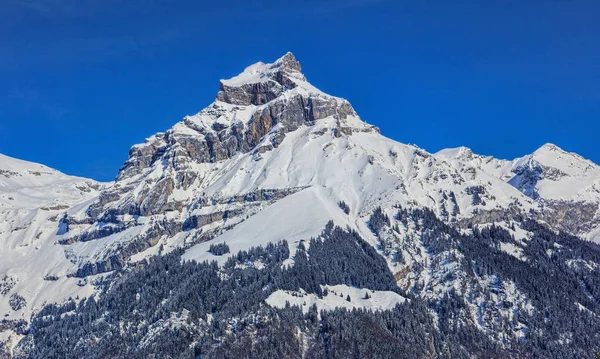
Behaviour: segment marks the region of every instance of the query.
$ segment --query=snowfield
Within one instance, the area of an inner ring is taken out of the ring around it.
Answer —
[[[375,291],[368,289],[363,289],[355,288],[344,285],[334,285],[332,286],[322,286],[322,290],[327,290],[327,294],[320,298],[314,294],[309,294],[303,291],[299,292],[285,291],[279,290],[270,295],[266,301],[269,306],[280,308],[284,308],[287,304],[301,307],[305,314],[315,304],[319,312],[331,310],[338,308],[355,309],[382,310],[386,310],[394,308],[398,304],[403,303],[406,299],[398,294],[390,291]],[[349,295],[350,301],[346,300]]]

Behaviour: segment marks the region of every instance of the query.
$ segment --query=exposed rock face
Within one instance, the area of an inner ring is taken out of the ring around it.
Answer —
[[[515,176],[508,182],[529,197],[536,199],[539,197],[536,188],[537,182],[543,178],[544,170],[543,166],[538,163],[537,161],[530,159],[527,163],[514,169]]]
[[[126,261],[126,260],[120,252],[105,259],[92,263],[86,263],[79,267],[73,277],[84,278],[88,276],[111,271],[121,269]]]
[[[223,211],[215,212],[203,215],[194,215],[188,218],[183,224],[182,230],[188,230],[202,227],[206,225],[238,215],[243,212],[238,210],[236,211],[227,211]]]
[[[168,131],[154,135],[143,143],[132,147],[128,159],[118,174],[116,184],[102,193],[99,200],[89,208],[88,213],[92,218],[98,218],[110,210],[111,218],[123,214],[146,216],[181,210],[192,203],[191,199],[173,200],[172,196],[175,191],[185,191],[203,186],[203,180],[193,168],[193,164],[214,163],[228,159],[238,154],[251,152],[264,153],[278,147],[285,138],[286,133],[328,117],[337,117],[339,128],[335,133],[336,137],[353,134],[353,126],[345,123],[346,118],[357,115],[351,105],[345,100],[324,94],[307,83],[299,62],[289,53],[272,64],[259,63],[249,67],[241,74],[229,80],[222,80],[216,101],[196,115],[187,117]],[[370,131],[374,127],[364,124],[355,131]],[[157,178],[147,174],[151,171],[158,171],[162,174]]]
[[[160,155],[162,150],[164,150],[165,143],[163,140],[164,133],[159,133],[146,140],[144,144],[142,145],[133,146],[129,152],[129,158],[119,172],[117,180],[139,174],[141,170],[151,165]]]
[[[257,74],[263,81],[238,84],[236,83],[231,84],[231,81],[220,81],[220,90],[217,96],[217,100],[227,103],[237,105],[263,105],[277,98],[285,91],[297,87],[295,80],[307,81],[301,73],[301,64],[295,59],[294,54],[288,53],[271,65],[269,65],[267,70]]]
[[[282,85],[274,81],[270,81],[261,83],[245,84],[239,87],[235,87],[224,85],[221,81],[220,86],[220,90],[217,96],[217,100],[231,104],[238,105],[262,105],[271,101],[280,96],[283,91]]]
[[[598,203],[588,202],[560,201],[544,201],[544,205],[542,213],[542,219],[553,226],[553,227],[569,233],[581,235],[600,225],[600,217],[595,216],[598,212],[599,207]]]

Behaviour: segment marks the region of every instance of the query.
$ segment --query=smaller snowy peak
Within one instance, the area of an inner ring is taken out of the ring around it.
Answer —
[[[514,160],[511,172],[515,174],[510,183],[521,190],[527,195],[535,198],[539,196],[546,199],[575,200],[589,199],[589,194],[592,193],[594,198],[598,197],[595,187],[600,180],[600,167],[591,161],[584,158],[578,154],[566,151],[553,144],[547,143],[531,154]]]
[[[471,166],[480,167],[484,170],[493,172],[499,174],[502,170],[510,161],[496,158],[492,156],[482,155],[474,153],[473,150],[467,147],[462,146],[460,147],[443,149],[434,154],[435,157],[448,162],[465,166]]]
[[[537,153],[558,152],[565,153],[567,152],[565,151],[556,145],[551,143],[546,143],[543,145],[534,152],[534,154]]]
[[[469,147],[450,148],[441,150],[434,154],[435,157],[450,164],[453,167],[467,176],[472,178],[480,176],[476,175],[481,172],[504,181],[510,179],[513,175],[510,171],[512,167],[512,162],[505,160],[495,158],[491,156],[480,155],[473,152]]]
[[[94,199],[106,185],[86,178],[74,177],[40,164],[16,159],[0,154],[0,314],[9,324],[11,320],[28,319],[34,309],[39,309],[46,302],[62,301],[70,296],[88,295],[91,285],[86,293],[78,284],[78,279],[66,279],[67,268],[74,264],[66,259],[67,251],[56,244],[56,235],[69,226],[60,220],[74,208]],[[11,326],[0,326],[0,332],[6,333]],[[19,300],[15,306],[15,297]]]
[[[443,149],[434,154],[437,157],[445,159],[471,159],[474,154],[472,150],[463,146],[459,146],[461,147]]]
[[[0,155],[0,176],[8,177],[8,172],[17,172],[21,173],[29,171],[36,171],[50,173],[58,173],[58,171],[52,169],[46,166],[36,163],[26,161],[14,158],[1,154]]]
[[[52,192],[58,190],[50,186],[59,183],[88,183],[94,187],[99,187],[102,185],[89,179],[67,175],[59,171],[38,163],[21,160],[0,154],[0,191],[16,191],[23,188],[31,188],[31,190]]]
[[[581,201],[600,201],[600,167],[576,153],[568,152],[553,144],[547,143],[532,153],[511,161],[497,159],[493,157],[474,154],[471,150],[465,147],[446,149],[439,151],[435,156],[449,163],[460,171],[473,173],[479,171],[507,182],[527,196],[536,200]]]
[[[545,144],[532,154],[523,157],[514,161],[512,172],[516,175],[510,183],[522,189],[529,188],[523,192],[530,196],[539,197],[549,200],[600,201],[600,192],[598,188],[600,184],[600,167],[591,161],[584,158],[578,154],[566,151],[553,144]]]
[[[71,176],[41,164],[17,159],[0,154],[0,212],[7,209],[12,210],[19,208],[35,209],[44,206],[57,207],[64,207],[73,203],[88,194],[95,194],[105,185],[89,179]]]
[[[597,176],[599,173],[600,168],[593,162],[584,158],[576,153],[568,152],[553,144],[547,143],[534,152],[531,156],[524,157],[524,160],[528,160],[527,157],[531,157],[531,158],[545,167],[553,168],[556,173],[564,176],[589,177],[590,175]]]

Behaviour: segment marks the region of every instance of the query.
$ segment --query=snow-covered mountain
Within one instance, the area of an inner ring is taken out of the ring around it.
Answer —
[[[77,293],[82,293],[81,288],[77,286],[79,280],[75,278],[65,278],[64,271],[72,265],[68,257],[68,251],[56,244],[56,236],[67,229],[61,222],[64,212],[76,205],[90,205],[87,201],[95,199],[103,188],[103,184],[87,179],[69,176],[45,166],[0,155],[0,311],[5,319],[14,320],[22,319],[29,320],[32,308],[40,308],[44,303],[64,300]]]
[[[223,265],[233,254],[286,239],[291,253],[282,265],[294,267],[298,250],[304,251],[309,239],[321,235],[329,222],[354,232],[380,253],[404,295],[438,303],[456,292],[464,293],[466,306],[456,320],[473,326],[500,344],[511,342],[503,336],[522,337],[528,328],[517,313],[535,313],[539,306],[517,279],[488,274],[475,275],[463,264],[474,253],[465,248],[472,237],[489,228],[502,228],[510,234],[495,241],[497,250],[524,263],[534,262],[527,244],[537,235],[528,220],[600,243],[600,166],[548,143],[530,155],[510,161],[477,155],[467,148],[449,149],[433,154],[414,146],[401,144],[380,134],[380,129],[361,120],[348,101],[324,93],[309,83],[292,53],[288,53],[271,64],[254,63],[233,79],[222,80],[215,101],[196,115],[188,116],[163,133],[158,133],[132,148],[114,183],[106,184],[68,176],[42,166],[0,156],[0,275],[0,312],[6,315],[5,338],[46,303],[98,293],[104,280],[146,264],[148,258],[183,249],[183,260],[214,260]],[[315,303],[325,308],[350,306],[332,295],[321,298],[313,293],[278,290],[264,302],[274,307],[285,307],[285,301]],[[398,293],[375,291],[365,308],[389,309],[406,298]],[[442,235],[448,247],[437,252],[424,236],[423,227]],[[347,283],[324,283],[328,289],[350,293],[377,288],[343,289]],[[579,264],[597,272],[599,263],[582,257]],[[211,246],[226,242],[229,254],[217,255]],[[588,311],[597,311],[582,300],[577,303]],[[422,222],[430,213],[440,222]],[[594,301],[596,293],[584,286]]]
[[[511,161],[494,159],[493,157],[477,155],[467,148],[448,149],[438,152],[435,156],[446,160],[463,173],[471,172],[475,173],[483,172],[505,181],[519,190],[525,195],[535,200],[537,205],[536,210],[540,212],[539,216],[556,228],[600,243],[600,167],[592,162],[575,153],[569,153],[552,144],[545,144],[532,154]]]

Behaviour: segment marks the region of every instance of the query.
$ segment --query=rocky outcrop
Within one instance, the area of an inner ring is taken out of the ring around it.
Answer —
[[[242,210],[227,210],[225,211],[220,211],[202,215],[195,215],[188,217],[182,226],[182,229],[187,231],[192,229],[199,228],[204,226],[221,220],[225,220],[231,217],[237,216],[243,212]]]
[[[164,151],[165,147],[165,143],[163,139],[164,133],[158,133],[145,141],[143,144],[134,146],[130,149],[128,159],[120,170],[116,180],[118,181],[125,178],[131,177],[140,173],[142,169],[148,168]]]
[[[228,103],[238,105],[262,105],[267,103],[280,96],[283,91],[283,87],[278,83],[273,80],[266,80],[268,81],[258,83],[246,84],[238,87],[225,85],[222,81],[220,84],[220,90],[217,96],[217,100]]]
[[[240,84],[223,81],[220,82],[220,90],[217,96],[217,100],[227,103],[237,105],[263,105],[279,97],[285,91],[297,87],[295,80],[306,81],[305,77],[301,73],[301,64],[295,59],[294,54],[288,53],[271,65],[269,69],[265,72],[258,74],[259,78],[257,82],[252,82]]]
[[[72,244],[76,242],[84,242],[106,237],[113,234],[121,232],[130,227],[133,224],[123,224],[125,223],[113,224],[112,223],[106,225],[98,226],[83,232],[80,235],[59,240],[58,243],[62,245],[68,245]]]
[[[105,259],[95,262],[89,262],[84,264],[77,269],[75,273],[71,275],[72,277],[83,278],[92,275],[109,272],[115,270],[123,268],[126,262],[126,258],[120,253],[117,253]]]
[[[472,217],[464,218],[457,222],[458,228],[466,229],[467,228],[472,228],[477,225],[490,224],[515,221],[521,223],[526,217],[522,210],[515,205],[509,206],[511,207],[501,209],[481,210],[477,210]]]
[[[512,172],[516,175],[508,182],[529,197],[536,199],[539,197],[536,187],[537,182],[543,178],[544,168],[539,163],[534,160],[529,160],[526,164],[516,167]]]
[[[300,72],[301,67],[292,54],[288,53],[271,65],[255,64],[239,76],[230,80],[222,80],[216,101],[197,115],[188,117],[164,133],[158,133],[139,145],[133,146],[129,153],[129,158],[120,171],[115,185],[104,191],[96,203],[90,206],[87,212],[91,218],[109,221],[120,215],[149,216],[182,209],[194,203],[194,198],[176,201],[172,197],[173,191],[202,186],[202,180],[191,164],[213,163],[223,161],[241,153],[263,154],[276,148],[284,141],[286,134],[302,126],[313,125],[317,121],[329,117],[337,118],[339,128],[334,132],[336,136],[351,135],[354,129],[343,122],[350,116],[357,116],[352,106],[345,100],[326,95],[307,85],[304,75]],[[153,169],[163,174],[158,178],[144,176]],[[357,131],[372,131],[374,127],[366,126]],[[305,86],[299,91],[295,91],[299,86]]]
[[[600,225],[600,217],[597,215],[599,207],[599,203],[587,202],[563,201],[544,201],[541,215],[541,219],[548,223],[556,229],[577,235],[584,234]]]

